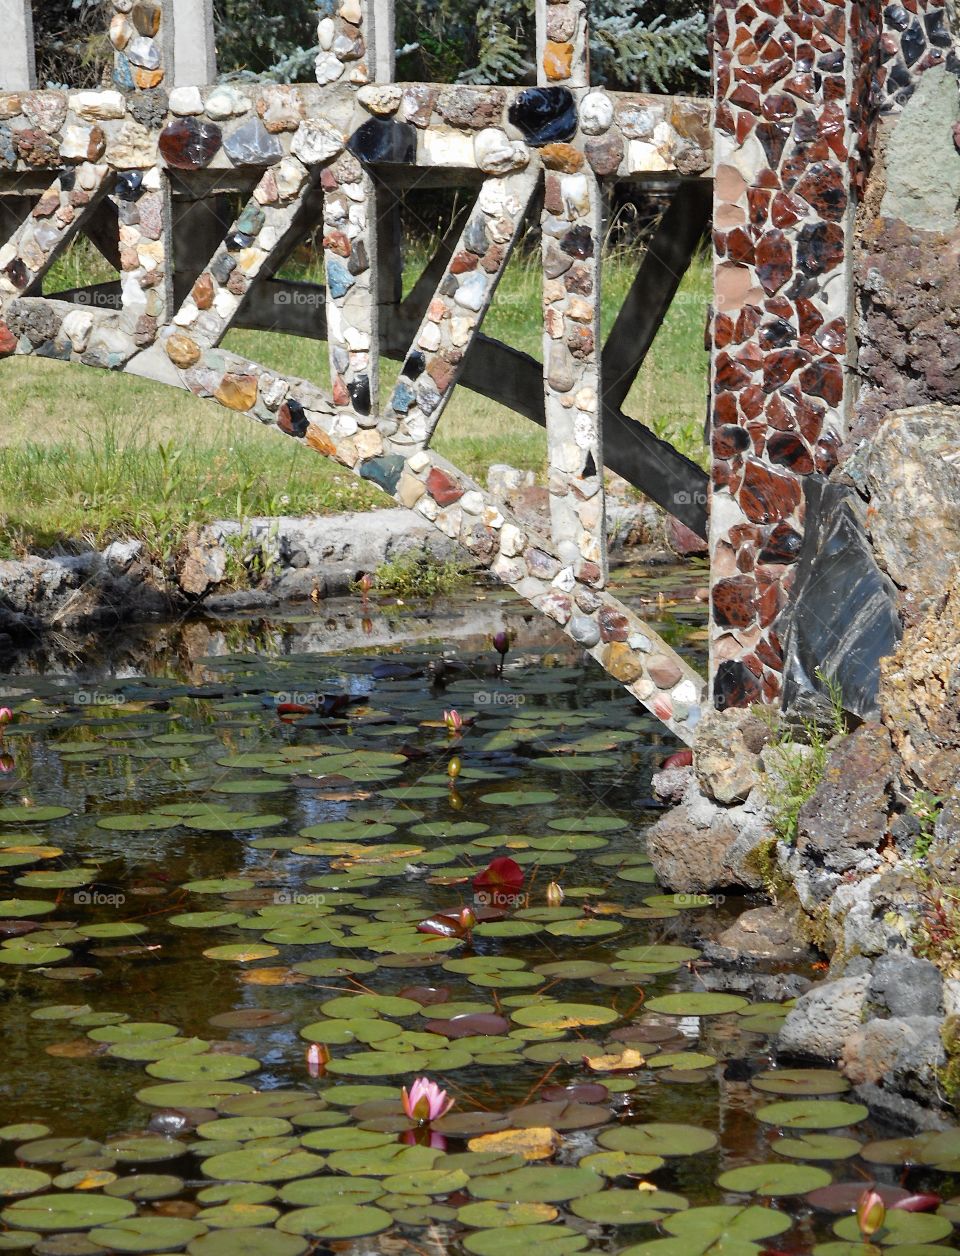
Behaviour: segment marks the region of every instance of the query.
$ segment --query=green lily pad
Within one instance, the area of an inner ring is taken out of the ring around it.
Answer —
[[[260,1061],[250,1057],[222,1054],[199,1053],[195,1054],[170,1052],[164,1055],[161,1059],[147,1065],[146,1071],[148,1075],[163,1080],[178,1082],[215,1082],[236,1079],[259,1070],[261,1066]]]
[[[601,1176],[587,1169],[577,1167],[542,1165],[531,1165],[497,1175],[469,1179],[468,1188],[470,1194],[479,1199],[521,1203],[555,1203],[573,1199],[602,1190],[606,1182]]]
[[[299,1206],[308,1206],[324,1204],[337,1200],[354,1204],[361,1204],[373,1202],[385,1193],[381,1182],[373,1178],[347,1177],[340,1175],[329,1175],[300,1179],[287,1184],[281,1189],[279,1197],[284,1203]]]
[[[795,1160],[830,1161],[850,1158],[860,1151],[861,1145],[857,1140],[841,1136],[826,1134],[809,1133],[799,1135],[795,1138],[779,1138],[772,1145],[772,1149],[775,1153]]]
[[[750,1083],[757,1089],[776,1094],[802,1096],[822,1096],[842,1094],[850,1089],[850,1084],[842,1074],[833,1070],[825,1069],[769,1069],[755,1075]]]
[[[332,1202],[293,1211],[283,1216],[276,1226],[282,1233],[329,1239],[344,1239],[361,1237],[379,1233],[388,1228],[394,1223],[390,1213],[371,1205],[359,1205],[343,1202]]]
[[[225,1117],[205,1122],[197,1127],[196,1132],[201,1138],[246,1141],[250,1139],[273,1137],[290,1133],[293,1128],[290,1122],[283,1118],[271,1116],[252,1117]]]
[[[109,1250],[122,1253],[155,1253],[178,1250],[194,1239],[206,1233],[208,1227],[198,1222],[181,1217],[135,1217],[91,1230],[89,1236],[91,1241],[102,1245]]]
[[[253,1147],[248,1149],[216,1155],[204,1160],[203,1171],[206,1176],[219,1180],[237,1180],[247,1182],[278,1182],[308,1176],[321,1170],[327,1161],[322,1157],[300,1149],[284,1147]]]
[[[645,1010],[665,1014],[685,1017],[694,1016],[713,1016],[738,1011],[748,1005],[748,1001],[741,996],[721,993],[692,991],[663,995],[650,1000],[645,1005]]]
[[[830,1184],[832,1177],[826,1170],[811,1166],[786,1163],[775,1164],[751,1165],[727,1171],[717,1179],[717,1185],[723,1190],[748,1193],[769,1197],[800,1195]]]
[[[854,1125],[866,1118],[868,1111],[864,1105],[824,1099],[810,1099],[774,1103],[758,1109],[755,1115],[761,1122],[789,1129],[827,1129]]]
[[[789,1215],[772,1209],[755,1205],[741,1206],[715,1205],[695,1208],[673,1214],[663,1220],[663,1228],[673,1235],[701,1245],[713,1243],[724,1245],[731,1241],[749,1242],[775,1236],[791,1228],[793,1221]],[[691,1249],[701,1251],[703,1246]]]
[[[260,1203],[253,1203],[242,1200],[237,1200],[202,1210],[197,1216],[197,1221],[202,1223],[205,1227],[212,1227],[220,1229],[237,1229],[273,1225],[281,1214],[275,1207]]]
[[[66,807],[50,805],[46,806],[19,806],[0,808],[0,824],[17,823],[41,823],[62,818],[70,814],[70,809]]]
[[[130,1217],[136,1212],[135,1205],[128,1201],[90,1192],[65,1192],[58,1194],[39,1195],[16,1201],[2,1210],[0,1217],[6,1225],[16,1228],[35,1230],[40,1232],[89,1230],[99,1226],[111,1225]]]
[[[588,1246],[589,1238],[567,1227],[555,1225],[516,1225],[483,1230],[467,1235],[463,1240],[463,1248],[474,1256],[529,1256],[530,1249],[534,1247],[540,1256],[563,1256],[581,1251]]]
[[[0,1197],[12,1197],[30,1194],[40,1190],[47,1189],[51,1183],[50,1175],[40,1170],[12,1167],[14,1168],[0,1168]]]
[[[646,1123],[635,1125],[623,1125],[602,1132],[598,1137],[599,1145],[610,1150],[666,1157],[686,1156],[699,1154],[712,1150],[717,1144],[717,1135],[711,1131],[691,1125],[664,1123]]]
[[[572,1003],[544,1003],[518,1008],[511,1013],[511,1019],[519,1025],[549,1029],[567,1029],[603,1025],[619,1019],[618,1013],[611,1009],[595,1005]]]
[[[556,801],[558,796],[553,790],[504,790],[482,795],[478,798],[481,803],[514,807],[531,806],[543,806]]]
[[[644,1177],[662,1167],[666,1161],[660,1156],[631,1153],[620,1151],[602,1151],[589,1154],[579,1161],[580,1166],[609,1178],[628,1176]]]
[[[189,1256],[303,1256],[309,1246],[306,1240],[298,1236],[283,1234],[274,1229],[240,1229],[214,1230],[190,1243],[188,1249]]]

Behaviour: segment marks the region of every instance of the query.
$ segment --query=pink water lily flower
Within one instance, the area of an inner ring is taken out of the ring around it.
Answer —
[[[458,733],[462,730],[463,724],[463,720],[457,709],[452,709],[443,711],[443,719],[449,733],[453,734]]]
[[[0,728],[12,722],[14,717],[11,708],[3,706],[5,707],[0,707]]]
[[[403,1108],[407,1117],[420,1124],[428,1124],[443,1117],[453,1107],[454,1101],[442,1087],[425,1077],[415,1079],[408,1092],[405,1086],[401,1092]]]

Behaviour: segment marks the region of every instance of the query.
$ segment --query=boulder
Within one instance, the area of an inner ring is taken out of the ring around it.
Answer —
[[[771,736],[770,724],[748,708],[728,708],[722,711],[710,711],[705,714],[697,728],[693,756],[694,769],[701,788],[709,798],[726,805],[743,802],[761,780],[761,752]]]
[[[860,1030],[870,975],[866,973],[823,982],[801,996],[784,1021],[776,1040],[777,1052],[782,1055],[834,1061],[841,1057],[846,1041]]]
[[[715,946],[739,956],[755,959],[793,961],[809,956],[810,949],[805,941],[794,910],[781,906],[764,906],[744,911],[738,919],[718,936]]]
[[[913,783],[939,795],[947,794],[960,777],[960,584],[953,554],[951,573],[934,606],[922,620],[907,630],[897,651],[881,663],[882,681],[880,695],[882,717],[906,771]]]
[[[938,1017],[919,1017],[910,1019],[875,1019],[858,1026],[845,1041],[840,1061],[842,1071],[856,1085],[875,1084],[894,1077],[899,1061],[903,1061],[903,1071],[917,1072],[931,1056],[930,1047],[931,1027],[939,1047]]]
[[[822,781],[799,811],[797,853],[804,860],[811,860],[834,872],[842,873],[858,865],[865,851],[876,850],[886,833],[890,790],[895,776],[895,760],[889,734],[880,724],[865,724],[830,751]]]
[[[879,1016],[897,1018],[937,1016],[942,1011],[943,997],[943,984],[940,972],[930,961],[910,955],[886,953],[875,961],[867,995],[868,1003],[872,1012]]]
[[[646,833],[646,847],[660,884],[675,892],[706,893],[727,888],[759,889],[763,883],[756,856],[759,848],[767,845],[773,838],[765,796],[757,788],[742,805],[729,807],[718,804],[701,794],[695,774],[691,773],[679,804],[653,825]]]

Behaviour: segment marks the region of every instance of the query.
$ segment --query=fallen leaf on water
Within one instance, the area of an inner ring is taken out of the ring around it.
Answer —
[[[602,1072],[628,1072],[642,1067],[645,1063],[645,1057],[637,1050],[629,1048],[618,1054],[611,1054],[591,1057],[584,1055],[583,1060],[586,1066],[593,1071]]]
[[[538,1160],[551,1158],[561,1145],[562,1140],[556,1131],[548,1127],[535,1127],[527,1129],[513,1129],[478,1136],[468,1140],[469,1151],[476,1152],[494,1151],[505,1154],[521,1154],[525,1160]]]

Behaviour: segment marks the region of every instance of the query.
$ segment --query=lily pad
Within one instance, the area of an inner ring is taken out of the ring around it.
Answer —
[[[692,991],[669,994],[650,999],[644,1006],[647,1011],[684,1017],[697,1016],[711,1016],[735,1012],[749,1005],[748,1001],[741,996],[721,993]]]
[[[98,1243],[110,1250],[122,1253],[157,1253],[177,1250],[207,1232],[207,1226],[197,1221],[174,1217],[145,1217],[135,1217],[91,1230],[89,1236],[91,1242]]]
[[[761,1122],[789,1129],[812,1129],[821,1130],[854,1125],[866,1118],[869,1110],[863,1105],[834,1100],[809,1099],[774,1103],[758,1109],[755,1115]]]
[[[603,1132],[597,1137],[599,1145],[610,1150],[666,1157],[697,1155],[712,1150],[717,1144],[717,1134],[697,1126],[666,1123],[646,1123],[634,1125],[622,1125]]]
[[[603,1025],[619,1019],[618,1013],[611,1009],[595,1005],[572,1003],[544,1003],[519,1008],[511,1013],[511,1019],[516,1023],[523,1026],[551,1029],[567,1029]]]
[[[827,1171],[813,1166],[785,1163],[763,1165],[750,1165],[724,1172],[717,1180],[717,1184],[722,1190],[748,1193],[768,1197],[802,1195],[830,1184],[832,1176]]]
[[[891,1246],[936,1243],[950,1235],[953,1230],[952,1222],[948,1218],[929,1213],[911,1212],[887,1209],[883,1225],[871,1238],[871,1242],[883,1246]],[[861,1238],[858,1220],[854,1215],[837,1221],[833,1227],[834,1233],[841,1239],[855,1241]]]
[[[477,1199],[522,1203],[553,1203],[566,1201],[602,1190],[605,1184],[604,1178],[590,1170],[578,1167],[539,1165],[531,1165],[501,1174],[474,1178],[469,1181],[468,1190]]]
[[[134,1215],[137,1207],[128,1201],[90,1192],[66,1192],[58,1194],[39,1195],[16,1201],[2,1210],[0,1217],[7,1226],[44,1232],[89,1230],[97,1227],[114,1224]]]
[[[359,1205],[337,1201],[292,1211],[284,1216],[277,1224],[277,1229],[283,1233],[327,1239],[350,1239],[379,1233],[393,1225],[393,1219],[389,1213],[372,1205]]]

